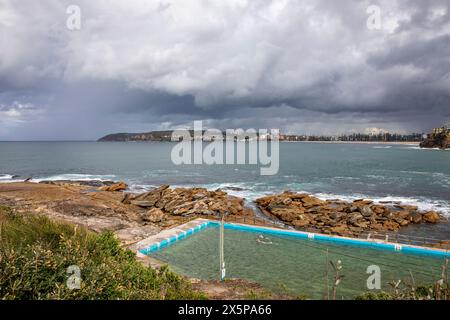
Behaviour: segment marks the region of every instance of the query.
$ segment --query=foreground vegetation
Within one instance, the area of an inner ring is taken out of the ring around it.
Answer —
[[[10,208],[0,206],[0,299],[161,299],[198,299],[204,297],[193,290],[187,281],[165,268],[157,270],[144,266],[136,260],[134,252],[122,248],[117,240],[111,232],[95,234],[84,229],[67,224],[52,221],[45,217],[40,216],[15,214]],[[81,272],[78,283],[77,269]]]

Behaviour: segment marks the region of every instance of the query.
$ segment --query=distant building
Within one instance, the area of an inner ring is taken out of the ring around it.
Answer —
[[[448,123],[444,125],[443,126],[438,128],[434,128],[432,131],[432,136],[436,136],[442,134],[447,134],[450,138],[450,123]]]

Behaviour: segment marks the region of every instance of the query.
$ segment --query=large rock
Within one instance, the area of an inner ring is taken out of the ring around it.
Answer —
[[[422,214],[418,213],[415,213],[411,215],[411,219],[413,223],[417,224],[421,223],[423,218]]]
[[[292,221],[292,225],[295,227],[302,228],[308,226],[310,224],[310,220],[306,218],[301,219],[301,218],[299,219],[295,219],[297,220]]]
[[[385,213],[386,209],[386,207],[381,205],[373,205],[370,207],[373,212],[377,215],[379,215]]]
[[[358,199],[353,201],[353,204],[357,206],[367,206],[373,203],[373,201],[372,200]]]
[[[383,227],[388,230],[391,231],[395,231],[399,230],[400,226],[401,225],[394,221],[386,221],[383,223]]]
[[[157,208],[153,208],[151,209],[142,215],[142,219],[149,222],[156,223],[161,222],[166,219],[166,215],[161,209]]]
[[[369,217],[373,215],[374,213],[371,208],[367,205],[363,206],[360,210],[361,214],[365,217]]]
[[[423,214],[423,219],[425,222],[432,223],[438,223],[440,221],[440,217],[438,213],[434,211],[430,211]]]
[[[110,186],[104,186],[99,189],[102,191],[106,191],[110,192],[123,191],[127,189],[128,187],[128,185],[124,182],[120,182],[115,184],[114,184]]]
[[[145,208],[153,207],[154,206],[154,202],[149,201],[135,200],[131,200],[125,203],[130,204]]]
[[[305,207],[312,207],[316,206],[323,205],[325,202],[317,198],[310,196],[305,196],[301,198],[301,201]]]
[[[339,226],[332,227],[329,229],[332,233],[337,234],[343,236],[347,236],[352,234],[352,233],[348,228],[346,225],[337,225]]]

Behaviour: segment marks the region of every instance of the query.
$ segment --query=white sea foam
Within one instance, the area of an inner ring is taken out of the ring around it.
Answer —
[[[346,201],[352,201],[358,199],[368,199],[372,200],[376,203],[390,202],[395,203],[400,203],[404,205],[410,205],[417,206],[420,211],[438,211],[444,214],[445,216],[450,217],[450,203],[446,201],[442,200],[437,200],[425,199],[409,197],[389,196],[379,197],[375,197],[362,194],[344,195],[337,194],[315,193],[313,195],[320,199],[325,200],[338,199]]]
[[[391,146],[375,146],[372,148],[377,149],[389,149],[393,147]]]
[[[117,177],[114,175],[99,175],[79,174],[63,174],[59,175],[55,175],[46,177],[40,177],[34,178],[31,180],[32,182],[53,181],[65,180],[70,181],[106,181],[113,180]]]
[[[405,149],[421,150],[432,151],[450,151],[450,149],[431,148],[422,148],[419,146],[408,146],[410,147],[405,147]]]
[[[15,178],[15,176],[14,175],[6,174],[0,174],[0,183],[8,183],[22,181],[19,179]]]
[[[128,192],[131,193],[140,193],[147,192],[157,187],[156,185],[141,184],[131,183],[128,188]]]

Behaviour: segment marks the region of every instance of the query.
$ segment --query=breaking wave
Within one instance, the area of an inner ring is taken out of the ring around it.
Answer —
[[[55,175],[46,177],[42,177],[34,178],[31,180],[32,182],[53,181],[65,180],[70,181],[108,181],[113,180],[117,177],[114,175],[99,175],[79,174],[63,174],[59,175]]]

